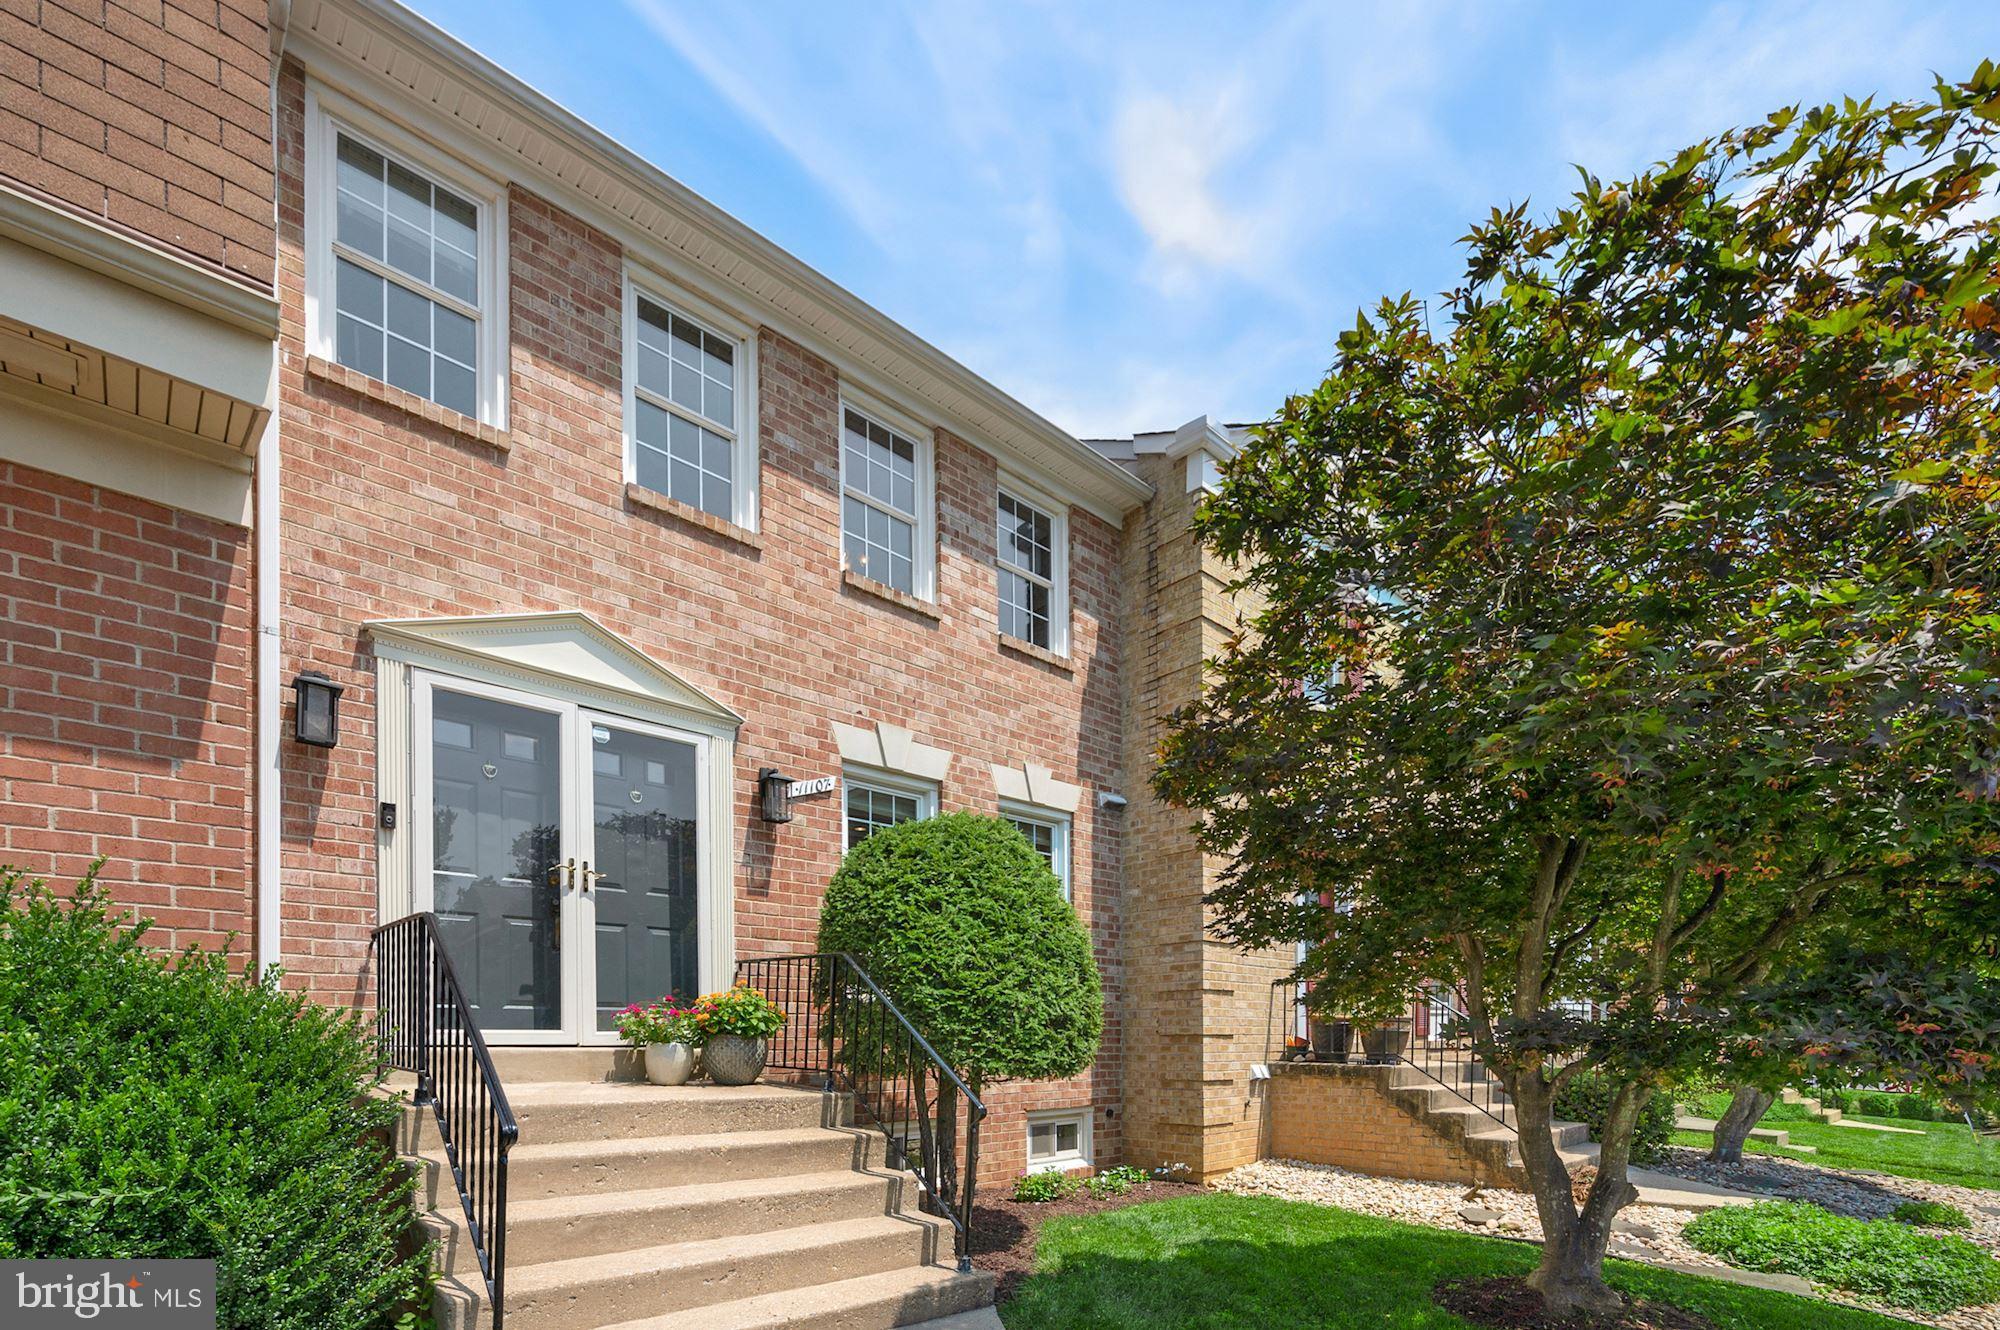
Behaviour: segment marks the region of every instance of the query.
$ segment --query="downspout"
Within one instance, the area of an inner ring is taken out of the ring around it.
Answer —
[[[255,516],[254,558],[256,655],[255,668],[257,758],[255,776],[255,953],[257,972],[264,975],[281,964],[282,771],[281,766],[282,700],[280,634],[280,435],[279,346],[274,338],[272,353],[272,380],[268,394],[271,408],[254,460]],[[271,66],[269,105],[271,118],[274,238],[280,234],[279,195],[278,96],[279,71],[291,7],[290,0],[272,0],[269,11]]]

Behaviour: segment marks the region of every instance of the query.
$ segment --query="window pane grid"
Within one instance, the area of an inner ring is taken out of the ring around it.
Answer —
[[[915,546],[917,527],[917,444],[851,409],[845,411],[843,527],[845,551],[849,567],[858,574],[907,592],[915,592]]]
[[[735,434],[735,344],[692,320],[643,297],[638,300],[636,388],[656,399],[658,404],[691,413],[729,435]]]
[[[342,134],[337,137],[334,318],[336,362],[469,416],[478,415],[477,362],[477,206],[373,149]]]
[[[904,822],[917,820],[920,814],[920,802],[916,796],[850,783],[847,787],[846,805],[847,821],[847,847],[851,848],[879,830]]]
[[[636,480],[645,487],[724,519],[733,517],[733,445],[730,439],[642,398],[636,401],[634,429]]]
[[[1003,490],[997,497],[998,538],[997,551],[1000,631],[1049,650],[1053,645],[1054,518]]]

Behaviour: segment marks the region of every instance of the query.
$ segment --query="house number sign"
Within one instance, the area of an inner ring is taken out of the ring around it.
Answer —
[[[791,782],[787,789],[787,798],[793,800],[832,793],[837,785],[837,777],[830,775]]]

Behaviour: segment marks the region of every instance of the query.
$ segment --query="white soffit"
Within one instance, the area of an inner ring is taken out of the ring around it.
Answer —
[[[996,790],[1000,798],[1014,802],[1074,814],[1081,804],[1082,786],[1055,780],[1051,768],[1029,761],[1018,766],[994,764],[991,769]]]
[[[707,283],[772,316],[773,329],[834,360],[843,373],[868,376],[938,410],[944,428],[1058,485],[1065,499],[1115,524],[1151,496],[1149,486],[570,112],[392,0],[295,0],[287,45],[319,74],[333,68],[368,81],[353,90],[393,116],[385,95],[393,95],[441,129],[440,147],[478,155],[470,164],[502,178],[523,181],[615,235],[644,241],[630,256],[677,279]]]
[[[643,703],[649,709],[682,714],[732,729],[742,724],[742,716],[692,685],[580,610],[508,615],[374,621],[366,625],[379,654],[422,664],[436,657],[465,660],[489,666],[505,674],[541,676]]]
[[[950,751],[918,742],[909,729],[879,721],[872,728],[836,722],[832,722],[842,761],[935,782],[943,782],[954,756]]]

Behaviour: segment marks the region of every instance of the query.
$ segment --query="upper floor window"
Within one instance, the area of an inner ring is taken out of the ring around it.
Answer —
[[[319,159],[308,173],[307,228],[313,244],[308,266],[308,340],[315,354],[470,417],[501,425],[505,377],[497,194],[455,179],[409,152],[317,112]]]
[[[685,301],[659,298],[628,282],[626,377],[627,401],[627,480],[750,530],[756,525],[757,460],[755,440],[754,339],[747,328],[731,326],[720,315],[694,312]]]
[[[842,486],[843,547],[847,568],[859,575],[926,600],[931,598],[929,447],[915,437],[849,405],[843,407]]]
[[[1058,654],[1067,650],[1066,559],[1067,523],[1052,504],[1023,497],[1019,486],[1008,484],[997,495],[997,572],[1000,632]]]

